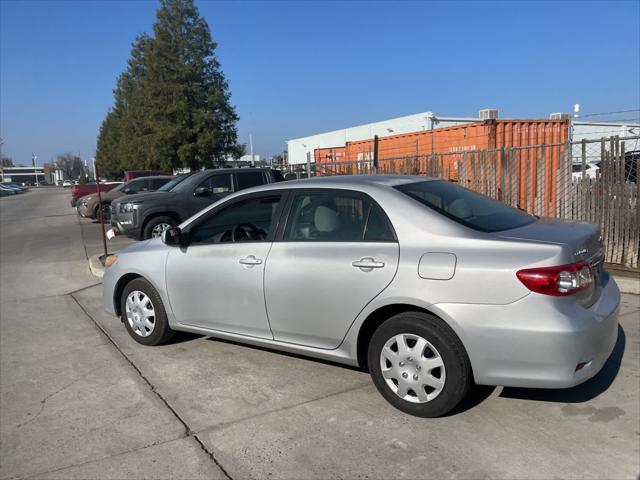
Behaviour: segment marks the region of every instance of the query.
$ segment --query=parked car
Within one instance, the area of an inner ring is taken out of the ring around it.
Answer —
[[[62,187],[65,188],[69,188],[73,186],[73,182],[70,180],[64,180],[62,183]]]
[[[638,167],[640,164],[640,150],[633,151],[625,152],[625,160],[624,177],[626,182],[631,183],[636,183],[638,174]]]
[[[0,184],[0,196],[6,196],[15,195],[19,193],[16,189],[5,186],[2,184]]]
[[[599,168],[598,163],[594,162],[590,162],[585,164],[585,168],[584,177],[590,179],[596,179]],[[572,166],[572,180],[577,181],[582,180],[583,176],[581,163],[573,163]]]
[[[132,245],[107,259],[102,289],[105,309],[121,318],[132,339],[144,345],[159,345],[180,330],[316,357],[368,369],[378,390],[392,405],[409,414],[426,417],[445,415],[464,398],[471,384],[563,389],[582,383],[600,371],[617,341],[620,294],[616,284],[603,267],[603,248],[598,225],[535,217],[446,181],[408,176],[338,176],[266,185],[230,195],[162,234],[162,238]]]
[[[167,191],[162,187],[158,192],[128,196],[113,201],[111,205],[111,223],[115,233],[124,234],[137,240],[142,240],[160,236],[165,229],[177,225],[197,212],[217,201],[230,193],[254,186],[283,180],[282,174],[278,170],[241,168],[243,169],[230,169],[208,170],[193,174]]]
[[[85,184],[74,184],[71,188],[72,199],[70,203],[72,207],[76,206],[78,200],[82,197],[88,195],[92,193],[97,193],[99,187],[100,192],[106,192],[111,190],[122,184],[122,182],[111,182],[103,184],[98,184],[95,182],[90,182]]]
[[[5,187],[16,189],[18,193],[24,193],[28,191],[29,191],[29,187],[23,184],[22,185],[10,182],[4,182],[1,184]]]
[[[124,172],[124,176],[125,182],[131,181],[135,178],[153,176],[171,176],[171,173],[169,172],[150,170],[130,170]]]
[[[102,207],[105,214],[105,219],[109,219],[110,211],[109,206],[113,200],[126,195],[156,191],[174,178],[173,176],[154,176],[150,177],[144,177],[138,178],[123,184],[121,184],[109,191],[101,192]],[[84,217],[91,218],[99,218],[100,204],[97,192],[81,197],[77,202],[76,207],[78,214]]]

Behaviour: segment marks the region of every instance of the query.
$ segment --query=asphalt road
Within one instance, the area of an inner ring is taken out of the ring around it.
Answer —
[[[478,387],[460,409],[444,419],[420,419],[404,415],[386,403],[363,372],[328,363],[204,337],[181,335],[168,346],[145,348],[130,339],[120,321],[101,311],[101,288],[89,272],[86,256],[100,252],[99,225],[78,217],[69,206],[69,192],[51,188],[0,200],[0,479],[9,478],[346,478],[503,478],[507,479],[590,478],[635,479],[640,471],[640,296],[624,295],[618,344],[601,374],[577,388],[560,391]],[[122,248],[128,241],[116,238],[109,249]]]

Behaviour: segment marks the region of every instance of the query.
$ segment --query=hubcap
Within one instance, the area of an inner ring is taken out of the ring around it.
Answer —
[[[161,223],[153,227],[152,234],[152,238],[156,238],[161,236],[164,231],[171,227],[172,226],[167,223]]]
[[[155,309],[150,299],[144,292],[138,291],[133,291],[127,296],[125,310],[127,320],[132,330],[138,335],[142,337],[148,336],[153,332],[155,325]]]
[[[445,382],[445,367],[441,356],[434,346],[421,336],[413,334],[403,333],[390,338],[385,344],[380,355],[380,365],[385,382],[394,393],[404,400],[414,403],[426,403],[436,398],[444,388]]]

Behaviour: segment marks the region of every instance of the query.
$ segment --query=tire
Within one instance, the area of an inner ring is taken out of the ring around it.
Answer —
[[[143,230],[143,235],[142,240],[150,239],[154,237],[154,229],[159,226],[163,224],[173,227],[178,224],[174,218],[167,216],[158,216],[154,217],[148,221]]]
[[[368,347],[368,365],[372,379],[377,389],[388,402],[403,412],[420,417],[437,417],[445,415],[457,406],[466,395],[472,383],[472,373],[470,363],[463,345],[451,328],[435,316],[420,312],[406,312],[395,315],[384,322],[375,330]],[[385,364],[385,373],[383,373],[383,360]]]
[[[101,205],[96,206],[95,211],[95,216],[94,218],[99,221],[100,219],[100,208],[103,208],[102,209],[102,214],[104,219],[105,225],[109,223],[110,221],[110,215],[109,210],[110,204],[108,203],[104,203],[103,202],[102,207],[99,206]]]
[[[156,289],[144,278],[136,278],[127,284],[124,289],[120,300],[122,320],[130,336],[137,342],[144,345],[153,346],[165,343],[174,335],[174,331],[169,327],[166,313],[160,296]],[[139,303],[126,304],[130,296],[138,299]],[[153,312],[153,316],[146,316],[150,302]],[[143,321],[146,317],[148,322]]]

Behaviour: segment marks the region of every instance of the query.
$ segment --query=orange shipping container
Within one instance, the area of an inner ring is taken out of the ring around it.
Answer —
[[[428,163],[431,154],[437,154],[442,163],[442,170],[448,179],[457,181],[458,175],[457,167],[460,161],[469,159],[468,152],[487,151],[498,151],[497,155],[501,155],[501,148],[516,148],[519,174],[518,175],[519,206],[527,208],[539,194],[536,190],[536,176],[542,169],[538,163],[540,159],[544,159],[544,191],[545,213],[548,206],[555,202],[556,182],[556,172],[560,165],[560,159],[569,135],[569,125],[567,120],[496,119],[425,131],[381,137],[378,143],[378,157],[380,165],[391,164],[391,159],[416,158],[415,170],[422,174],[428,173]],[[320,163],[347,162],[371,162],[373,158],[373,138],[361,141],[347,142],[346,146],[329,149],[316,149],[315,154],[315,162]],[[501,162],[496,162],[498,181],[501,181]],[[519,151],[516,147],[530,147]],[[526,183],[528,177],[530,183],[528,189]],[[548,146],[532,148],[541,145]]]

